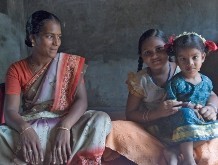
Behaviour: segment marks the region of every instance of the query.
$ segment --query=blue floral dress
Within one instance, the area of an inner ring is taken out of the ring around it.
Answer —
[[[184,107],[179,110],[176,114],[163,118],[157,120],[150,123],[146,128],[150,133],[157,137],[164,143],[169,146],[185,142],[192,141],[204,141],[212,139],[218,137],[218,122],[210,121],[205,121],[199,118],[195,111],[190,108]],[[200,104],[203,106],[205,106],[213,88],[211,80],[206,76],[201,74],[202,81],[196,85],[194,85],[186,81],[185,80],[180,72],[173,77],[169,82],[166,87],[167,95],[167,99],[175,99],[179,101],[187,102],[191,102],[195,104]]]

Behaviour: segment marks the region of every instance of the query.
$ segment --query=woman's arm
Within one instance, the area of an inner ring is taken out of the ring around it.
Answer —
[[[30,126],[26,121],[24,121],[19,113],[20,101],[20,95],[10,95],[6,94],[5,99],[4,110],[5,120],[6,124],[20,133],[26,128]]]
[[[33,164],[37,164],[41,161],[43,161],[43,153],[39,139],[36,133],[28,123],[22,119],[21,115],[19,113],[20,99],[20,95],[10,95],[6,94],[5,101],[5,105],[4,112],[6,124],[12,128],[20,133],[21,144],[23,156],[24,160],[27,162],[32,162]]]
[[[70,109],[68,114],[59,122],[56,128],[57,128],[52,147],[53,147],[50,154],[50,163],[53,162],[54,164],[59,161],[62,165],[65,161],[66,164],[68,159],[71,154],[71,147],[70,138],[72,135],[70,132],[71,127],[77,122],[87,109],[87,97],[86,90],[84,82],[80,82],[80,83],[78,86],[77,91],[74,102],[73,103]],[[60,128],[62,129],[57,129]]]
[[[154,110],[150,110],[150,111],[146,109],[142,110],[140,110],[140,106],[142,102],[142,99],[133,95],[129,93],[127,101],[126,112],[126,116],[127,120],[129,120],[137,122],[148,122],[154,120],[171,115],[175,113],[181,108],[181,103],[183,102],[179,102],[175,100],[168,100],[161,103],[158,108]]]
[[[74,102],[73,103],[70,109],[68,114],[62,119],[58,126],[70,129],[80,118],[83,115],[87,108],[88,103],[87,102],[87,95],[86,91],[85,84],[82,80],[78,86],[77,91]]]

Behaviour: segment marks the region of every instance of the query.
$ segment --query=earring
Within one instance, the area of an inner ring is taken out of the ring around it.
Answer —
[[[30,42],[32,43],[32,47],[36,46],[34,45],[34,41]]]

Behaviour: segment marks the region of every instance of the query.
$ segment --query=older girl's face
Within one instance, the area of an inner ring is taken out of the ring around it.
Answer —
[[[166,64],[168,60],[168,56],[164,48],[165,42],[161,39],[157,37],[151,37],[147,39],[143,42],[141,49],[141,56],[145,64],[152,69],[160,69]]]
[[[61,27],[59,23],[55,21],[51,20],[50,20],[46,22],[45,22],[40,31],[40,32],[32,37],[34,42],[33,52],[38,54],[42,56],[46,56],[52,58],[54,58],[56,55],[59,48],[61,44]]]

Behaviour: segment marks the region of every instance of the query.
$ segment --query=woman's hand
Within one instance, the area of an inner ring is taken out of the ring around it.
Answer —
[[[70,137],[70,130],[66,128],[67,129],[61,129],[65,127],[57,127],[57,131],[56,134],[52,147],[50,159],[50,163],[56,164],[58,161],[61,164],[67,163],[68,159],[71,154]]]
[[[210,106],[211,105],[207,105],[205,106],[200,109],[199,110],[200,115],[201,114],[203,118],[209,121],[210,120],[215,121],[217,118],[217,113],[215,111],[214,107]]]
[[[159,113],[160,117],[165,117],[175,114],[177,112],[178,112],[179,109],[182,108],[182,103],[181,101],[171,100],[167,100],[163,102],[162,102],[159,107],[158,110],[159,108]]]
[[[40,164],[38,163],[43,162],[43,153],[40,142],[38,136],[33,128],[29,127],[27,127],[20,135],[21,144],[23,153],[23,156],[24,160],[30,164]]]
[[[66,164],[71,154],[71,149],[72,141],[69,139],[72,139],[70,129],[80,118],[85,112],[87,108],[87,96],[86,91],[85,84],[82,80],[77,88],[77,91],[75,96],[74,101],[67,114],[62,118],[60,124],[59,122],[56,128],[56,133],[53,141],[50,155],[49,162],[55,164],[53,163]],[[83,79],[83,77],[80,78]]]

